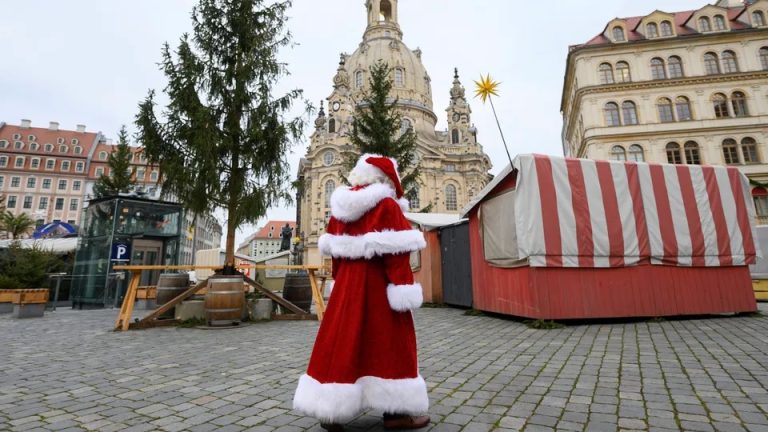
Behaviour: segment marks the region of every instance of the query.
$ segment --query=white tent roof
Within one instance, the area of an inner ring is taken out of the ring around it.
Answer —
[[[461,217],[457,214],[429,213],[405,213],[406,218],[411,222],[420,225],[421,228],[428,231],[457,223],[457,222],[461,221]]]
[[[50,251],[54,253],[66,253],[73,252],[77,249],[78,237],[67,237],[69,238],[47,239],[32,239],[20,240],[19,242],[22,248],[29,248],[38,247],[41,249]],[[0,249],[9,248],[13,240],[4,240],[0,242]]]

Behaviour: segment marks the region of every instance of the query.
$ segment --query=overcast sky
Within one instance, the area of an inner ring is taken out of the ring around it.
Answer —
[[[89,131],[100,131],[112,139],[123,123],[135,132],[132,122],[139,102],[150,89],[162,90],[166,81],[157,66],[163,41],[175,46],[181,34],[191,30],[189,15],[195,0],[0,0],[0,121],[18,125],[21,118],[32,120],[33,126],[47,126],[49,121],[58,121],[64,129],[74,129],[76,124],[86,124]],[[600,32],[611,18],[648,14],[656,9],[672,12],[700,8],[704,0],[591,0],[587,1],[557,0],[542,1],[498,0],[400,0],[400,22],[406,44],[412,49],[421,48],[425,65],[432,78],[435,111],[439,118],[438,129],[446,128],[445,113],[454,67],[458,67],[468,94],[472,94],[473,80],[488,72],[501,83],[501,97],[494,102],[512,155],[531,152],[562,154],[560,135],[562,123],[559,109],[567,46],[585,42]],[[300,88],[315,105],[330,94],[340,52],[352,53],[361,40],[366,23],[364,0],[294,0],[289,26],[298,45],[284,51],[281,59],[287,62],[292,73],[281,85],[283,89]],[[506,158],[490,107],[472,99],[473,121],[479,130],[478,137],[494,163],[493,174],[505,167]],[[269,211],[268,219],[295,219],[295,208],[276,208]],[[294,174],[298,159],[305,153],[308,140],[294,147],[290,160]],[[238,233],[238,242],[253,231],[254,227],[246,227]]]

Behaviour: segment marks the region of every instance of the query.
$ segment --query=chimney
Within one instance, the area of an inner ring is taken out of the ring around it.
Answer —
[[[52,131],[57,131],[59,128],[59,124],[60,123],[51,121],[49,124],[49,130]]]
[[[86,130],[86,125],[78,124],[76,127],[77,132],[82,133],[84,133]]]
[[[25,119],[23,119],[22,118],[20,127],[23,128],[30,128],[31,126],[31,120]]]

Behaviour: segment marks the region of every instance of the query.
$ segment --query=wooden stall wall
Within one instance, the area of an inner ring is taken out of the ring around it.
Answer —
[[[436,230],[430,231],[423,231],[427,243],[427,247],[419,252],[420,256],[419,266],[414,271],[414,281],[422,284],[424,302],[438,304],[443,303],[440,239]]]

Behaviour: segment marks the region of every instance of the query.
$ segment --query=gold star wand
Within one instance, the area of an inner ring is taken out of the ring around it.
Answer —
[[[490,102],[495,119],[508,157],[511,165],[512,161],[502,129],[493,103],[492,96],[499,96],[498,90],[500,83],[493,80],[488,73],[485,78],[481,75],[480,81],[475,81],[476,88],[475,93],[475,97],[480,97],[484,103],[488,100]]]

